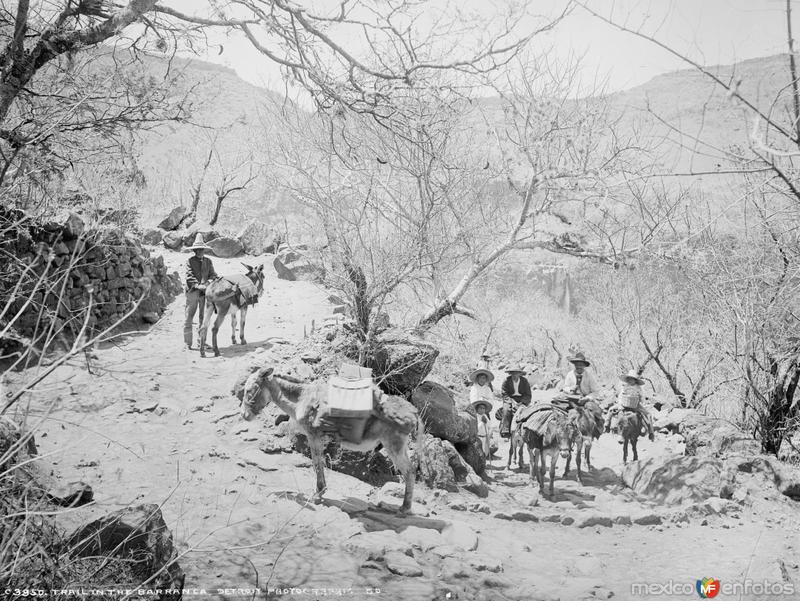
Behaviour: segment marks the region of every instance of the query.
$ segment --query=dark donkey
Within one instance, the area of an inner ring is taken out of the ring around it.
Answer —
[[[552,407],[538,417],[531,420],[523,429],[523,439],[529,451],[531,482],[535,477],[538,482],[540,490],[544,495],[544,483],[545,461],[546,457],[550,457],[549,482],[549,497],[554,495],[554,486],[555,472],[559,455],[566,460],[570,455],[573,442],[578,435],[576,423],[578,417],[577,412],[573,409],[568,412],[556,407]]]
[[[510,469],[515,457],[521,470],[525,468],[524,459],[524,448],[522,428],[522,423],[515,423],[514,416],[516,412],[512,401],[505,399],[502,407],[497,410],[495,417],[501,422],[501,436],[509,438],[509,449],[506,469]],[[508,432],[507,436],[502,435],[507,428]]]
[[[205,292],[206,303],[204,320],[199,332],[201,357],[205,357],[206,338],[207,330],[213,316],[216,315],[212,329],[212,345],[215,357],[220,355],[217,340],[218,331],[227,313],[231,311],[232,344],[236,344],[236,315],[239,314],[239,332],[240,344],[246,344],[244,333],[247,310],[249,306],[257,302],[263,291],[264,279],[263,264],[255,268],[243,263],[248,273],[228,276],[222,276],[209,283]]]

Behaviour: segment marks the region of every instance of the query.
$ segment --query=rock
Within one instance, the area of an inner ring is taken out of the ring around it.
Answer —
[[[357,534],[344,541],[341,545],[346,551],[357,553],[365,555],[367,560],[381,560],[389,551],[395,551],[407,555],[412,554],[412,546],[409,542],[398,537],[397,533],[392,530],[377,530],[379,531],[368,532]]]
[[[575,518],[571,516],[565,516],[561,518],[560,523],[563,525],[567,526],[571,525],[575,523]]]
[[[516,511],[511,514],[510,519],[515,521],[526,522],[538,522],[539,520],[538,516],[537,516],[532,513],[524,511]]]
[[[268,225],[258,221],[252,220],[240,230],[236,237],[241,244],[245,254],[256,256],[266,253],[275,253],[280,243],[279,235]]]
[[[468,578],[472,575],[470,570],[468,570],[465,563],[453,557],[447,557],[443,562],[439,576],[442,581],[447,582],[458,579],[464,579]]]
[[[632,516],[632,520],[634,524],[641,525],[659,525],[662,523],[662,519],[660,515],[652,513],[643,513],[636,515]]]
[[[683,408],[677,407],[673,408],[665,407],[654,417],[653,425],[655,430],[666,430],[670,432],[677,432],[680,426],[687,417],[699,414],[696,410],[688,408]]]
[[[476,495],[481,498],[485,498],[488,497],[489,491],[488,485],[478,475],[474,473],[468,473],[465,482],[461,486],[466,490]]]
[[[503,571],[502,563],[498,560],[478,555],[469,558],[469,564],[475,571],[486,571],[494,573],[499,573]]]
[[[155,324],[159,321],[160,317],[157,312],[146,312],[141,314],[141,319],[144,323],[151,324],[151,325]]]
[[[623,483],[641,495],[662,504],[676,504],[701,501],[719,494],[727,480],[723,473],[723,465],[720,460],[709,457],[691,457],[674,455],[653,458],[628,463],[623,469],[622,476]]]
[[[62,212],[57,218],[57,222],[60,228],[62,239],[66,241],[70,240],[74,240],[80,237],[83,233],[85,229],[85,224],[82,218],[78,215],[76,213],[67,211],[68,212]]]
[[[243,251],[241,243],[237,239],[226,237],[221,237],[208,241],[207,243],[215,256],[222,258],[232,258],[240,255]]]
[[[388,570],[393,573],[401,576],[410,577],[417,577],[423,575],[423,571],[415,560],[411,557],[397,551],[389,551],[385,557],[385,562]]]
[[[180,249],[183,244],[183,237],[180,232],[172,231],[168,231],[163,237],[162,242],[164,246],[169,249],[174,250]]]
[[[332,304],[335,305],[345,305],[346,301],[341,297],[337,295],[333,294],[332,294],[327,297],[327,301]]]
[[[484,503],[471,503],[469,506],[469,511],[475,513],[482,513],[488,515],[491,513],[491,509],[488,504]]]
[[[450,465],[450,454],[445,446],[446,442],[432,436],[424,436],[421,446],[418,446],[416,455],[420,477],[430,488],[439,489],[455,492],[459,490],[454,472]],[[450,445],[453,453],[457,454],[454,448]]]
[[[464,460],[472,469],[478,475],[482,478],[486,476],[486,459],[479,439],[476,438],[468,442],[454,443],[454,446]],[[482,496],[482,493],[475,492],[480,496]],[[488,495],[488,487],[486,491]]]
[[[616,515],[612,518],[613,525],[632,525],[632,519],[630,515],[624,514]]]
[[[550,523],[560,523],[563,517],[559,514],[549,514],[544,516],[540,519],[540,521]]]
[[[81,481],[59,484],[51,488],[46,494],[48,500],[57,505],[65,507],[78,507],[92,502],[93,498],[93,491],[90,485]]]
[[[177,556],[171,533],[165,524],[159,506],[152,504],[145,504],[116,511],[82,526],[72,533],[65,546],[73,558],[89,558],[93,561],[101,557],[114,557],[124,562],[120,567],[127,574],[131,574],[140,582],[148,581],[148,588],[183,589],[184,574],[175,560]]]
[[[442,538],[446,543],[467,551],[474,551],[478,546],[478,536],[467,523],[454,520],[441,531]]]
[[[158,228],[169,231],[177,230],[180,225],[186,221],[189,216],[189,209],[186,207],[180,206],[175,208],[158,224]]]
[[[149,228],[144,231],[141,239],[143,244],[150,245],[157,245],[161,243],[163,238],[163,231],[159,229],[155,228]]]
[[[387,393],[408,396],[420,385],[430,372],[440,352],[436,347],[414,335],[399,329],[391,329],[381,333],[376,337],[373,354],[369,361],[369,365],[373,370],[373,374],[379,379],[381,388]]]
[[[474,414],[457,408],[453,392],[441,385],[431,381],[426,381],[414,390],[410,401],[418,410],[427,432],[441,439],[457,443],[467,443],[477,439],[477,420]]]
[[[203,222],[195,222],[187,228],[179,231],[183,237],[183,242],[184,246],[190,246],[194,243],[197,233],[202,234],[205,242],[207,243],[219,237],[219,233],[210,224]]]
[[[437,547],[441,547],[444,542],[442,536],[438,531],[428,528],[422,528],[414,526],[409,526],[398,534],[404,540],[408,542],[413,546],[420,549],[424,552],[426,552]]]
[[[533,488],[527,491],[513,494],[511,496],[514,501],[521,506],[526,507],[534,507],[539,505],[540,499],[539,488]]]
[[[763,496],[764,491],[771,488],[783,495],[795,500],[800,500],[800,468],[789,464],[783,463],[773,456],[758,454],[760,455],[730,455],[725,460],[725,465],[728,470],[737,473],[737,483],[749,478],[748,486],[752,490],[756,490],[760,492],[759,496]]]
[[[597,526],[608,527],[612,527],[612,521],[610,517],[601,514],[593,513],[582,517],[577,524],[579,528],[583,528]]]
[[[309,252],[301,252],[299,245],[292,248],[281,246],[277,254],[273,260],[273,267],[275,268],[278,278],[290,281],[304,280],[305,281],[322,282],[325,274],[324,266],[313,259]]]
[[[270,472],[279,470],[277,468],[274,459],[270,459],[268,455],[258,449],[253,448],[249,448],[240,453],[237,462],[239,465],[246,466],[253,466],[265,472]]]
[[[729,422],[694,412],[686,415],[679,426],[678,431],[685,439],[685,454],[689,456],[721,456],[726,453],[756,454],[760,452],[760,444],[750,436],[744,433]]]

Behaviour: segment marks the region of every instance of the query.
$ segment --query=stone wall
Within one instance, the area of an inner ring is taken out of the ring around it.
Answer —
[[[16,335],[35,340],[40,337],[45,325],[55,325],[67,340],[78,334],[85,320],[91,302],[89,326],[93,332],[105,329],[133,311],[124,324],[154,323],[181,289],[178,273],[168,274],[161,256],[151,257],[136,235],[114,228],[86,230],[81,219],[75,214],[67,213],[51,221],[32,220],[23,213],[0,209],[0,250],[9,261],[0,267],[0,297],[14,296],[17,310],[22,309],[22,316],[14,321],[13,328]]]

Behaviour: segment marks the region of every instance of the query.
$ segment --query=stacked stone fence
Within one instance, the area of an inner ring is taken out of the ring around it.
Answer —
[[[42,346],[55,339],[71,340],[80,333],[84,325],[90,333],[107,329],[119,321],[127,326],[156,322],[181,289],[178,273],[169,274],[161,256],[151,257],[135,235],[110,226],[87,230],[79,216],[70,213],[52,221],[35,220],[20,211],[0,209],[0,295],[10,304],[0,319],[0,332],[7,332],[0,344],[14,340]]]

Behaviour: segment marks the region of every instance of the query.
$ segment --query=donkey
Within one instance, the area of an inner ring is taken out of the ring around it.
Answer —
[[[263,264],[255,268],[246,264],[241,263],[247,270],[246,275],[239,274],[228,276],[222,276],[209,283],[205,291],[206,302],[204,320],[199,332],[201,357],[205,357],[206,338],[207,330],[213,316],[216,315],[212,329],[212,345],[215,357],[220,355],[217,340],[217,333],[227,313],[231,312],[232,344],[236,345],[236,316],[239,315],[239,334],[240,344],[246,344],[244,333],[248,306],[256,303],[263,292],[264,282]]]
[[[510,469],[514,459],[517,458],[519,469],[525,469],[524,458],[523,428],[521,423],[514,423],[513,416],[515,412],[512,406],[511,402],[506,401],[496,412],[501,424],[506,416],[506,412],[511,412],[513,417],[509,418],[511,425],[509,440],[509,446],[508,459],[506,469]]]
[[[622,439],[623,447],[623,463],[627,463],[628,457],[628,447],[631,446],[634,461],[638,461],[638,454],[637,447],[638,439],[641,434],[642,426],[639,415],[633,411],[622,411],[618,417],[616,427]]]
[[[409,439],[418,426],[417,409],[402,397],[383,395],[377,387],[373,388],[374,412],[367,420],[361,442],[356,444],[346,441],[337,434],[326,430],[317,418],[321,407],[326,404],[327,388],[324,382],[305,383],[289,376],[276,374],[273,367],[263,367],[253,374],[245,387],[244,397],[250,399],[261,396],[262,404],[275,403],[296,424],[307,439],[316,478],[316,492],[312,498],[313,503],[320,503],[327,488],[325,477],[325,446],[333,438],[337,438],[344,449],[363,451],[373,450],[381,444],[395,467],[403,477],[405,490],[399,514],[411,513],[416,468],[409,455]],[[251,412],[249,404],[243,402],[243,416],[247,419]]]
[[[590,454],[594,438],[599,438],[603,431],[603,422],[602,411],[594,401],[587,401],[583,406],[577,405],[573,405],[577,430],[577,436],[575,442],[575,446],[576,464],[578,472],[578,481],[581,482],[581,453],[583,449],[587,471],[592,469]],[[567,477],[570,471],[571,459],[571,455],[567,459],[564,472],[562,477]]]
[[[531,483],[536,477],[541,491],[544,495],[544,483],[545,461],[546,457],[550,457],[549,482],[549,497],[554,496],[554,482],[558,456],[566,459],[570,456],[572,444],[577,435],[577,412],[573,409],[568,412],[555,407],[551,411],[549,418],[538,428],[534,429],[527,427],[523,428],[523,438],[529,452]]]

